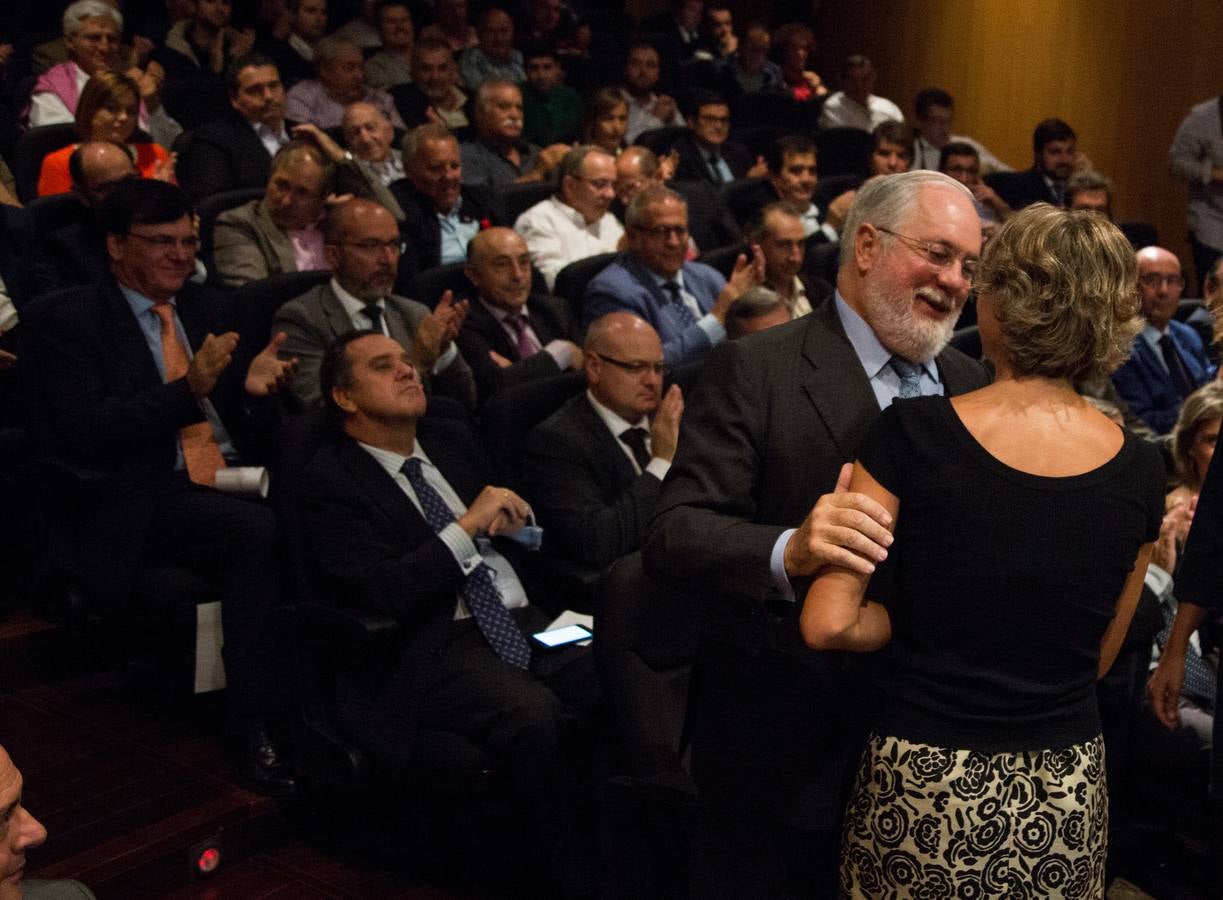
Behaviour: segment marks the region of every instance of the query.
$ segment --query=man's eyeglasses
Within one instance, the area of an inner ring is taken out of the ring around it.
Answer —
[[[622,361],[594,351],[588,351],[593,355],[635,376],[639,376],[649,371],[660,376],[665,376],[669,368],[667,364],[663,362],[631,361]]]
[[[200,246],[200,240],[194,236],[179,238],[169,235],[160,235],[150,236],[129,232],[129,236],[141,240],[163,252],[167,252],[175,248],[180,248],[194,254]]]
[[[341,244],[365,253],[371,253],[389,250],[397,254],[403,254],[407,248],[406,242],[398,238],[385,241],[380,241],[372,239],[356,242],[343,241]]]
[[[880,226],[873,226],[879,231],[895,237],[937,269],[942,270],[949,267],[959,258],[963,278],[969,281],[975,280],[979,263],[979,258],[956,255],[949,247],[942,243],[917,240]]]
[[[1141,285],[1150,289],[1158,289],[1162,287],[1183,289],[1186,283],[1186,280],[1183,274],[1169,275],[1162,275],[1158,273],[1147,273],[1139,277],[1138,280]]]
[[[652,237],[663,239],[672,236],[682,239],[686,238],[689,232],[688,225],[659,225],[650,227],[640,226],[631,226],[636,230]]]

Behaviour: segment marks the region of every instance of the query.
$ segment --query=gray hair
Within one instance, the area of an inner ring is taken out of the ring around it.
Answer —
[[[360,48],[350,41],[333,35],[329,35],[319,40],[314,48],[315,61],[317,66],[330,62],[340,55],[341,51],[348,49],[356,50],[360,55]]]
[[[915,170],[870,179],[858,190],[841,232],[840,266],[846,267],[852,264],[854,252],[854,236],[864,223],[880,228],[898,230],[910,212],[921,189],[929,185],[943,185],[958,191],[972,204],[973,196],[967,187],[945,174],[928,170]]]
[[[558,197],[563,187],[563,180],[566,176],[580,179],[584,163],[588,156],[595,153],[611,157],[605,150],[593,145],[586,144],[574,146],[564,155],[558,166]]]
[[[409,167],[414,163],[424,144],[428,141],[452,141],[457,144],[458,140],[457,136],[444,125],[440,123],[426,123],[409,130],[405,135],[401,143],[402,161],[405,167]]]
[[[725,324],[728,337],[733,338],[743,335],[742,324],[773,312],[780,307],[788,310],[788,305],[776,291],[764,286],[757,286],[747,291],[730,304],[725,316]]]
[[[78,0],[67,7],[62,16],[62,30],[65,37],[71,38],[79,31],[84,21],[94,18],[103,18],[112,21],[121,34],[123,27],[123,16],[115,8],[100,0]]]
[[[687,203],[682,196],[675,191],[660,185],[647,187],[637,194],[629,204],[625,213],[625,222],[626,226],[635,228],[646,227],[647,211],[649,207],[659,204],[668,200],[674,200],[682,205],[687,212]]]
[[[511,87],[518,91],[521,97],[522,93],[521,86],[513,81],[501,79],[487,79],[480,84],[475,93],[475,104],[478,108],[482,108],[487,101],[488,96],[492,90],[505,87]]]
[[[1085,191],[1103,190],[1111,197],[1113,187],[1111,181],[1103,175],[1094,171],[1088,170],[1073,174],[1066,183],[1065,194],[1068,201],[1076,192]]]

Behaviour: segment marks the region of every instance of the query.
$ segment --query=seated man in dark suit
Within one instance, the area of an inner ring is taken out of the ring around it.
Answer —
[[[264,187],[270,175],[272,156],[290,139],[289,128],[284,118],[285,92],[277,67],[265,56],[253,54],[233,59],[225,71],[232,113],[195,130],[176,170],[181,185],[196,202],[222,191]]]
[[[740,257],[729,282],[715,270],[699,262],[684,262],[688,247],[688,216],[685,202],[676,192],[654,185],[640,192],[631,202],[626,213],[627,252],[592,279],[587,286],[583,310],[586,325],[611,312],[626,310],[651,323],[662,339],[667,365],[676,366],[702,359],[713,346],[725,339],[724,317],[727,308],[740,294],[762,282],[764,266],[758,252],[751,263]]]
[[[272,59],[288,88],[303,80],[313,78],[315,74],[314,46],[327,33],[328,17],[328,0],[285,0],[290,34],[283,40],[269,37],[258,49]]]
[[[1207,358],[1201,340],[1193,328],[1174,319],[1185,282],[1178,258],[1164,248],[1148,247],[1138,251],[1139,289],[1145,326],[1135,339],[1131,358],[1113,374],[1114,385],[1130,410],[1159,434],[1167,434],[1175,423],[1183,400],[1195,389],[1214,377],[1216,371]]]
[[[1077,168],[1090,168],[1086,160],[1076,149],[1077,137],[1073,129],[1062,119],[1050,118],[1039,123],[1033,133],[1034,164],[1032,168],[1019,172],[998,173],[986,179],[1010,209],[1017,210],[1037,202],[1046,202],[1059,207],[1066,205],[1066,182]]]
[[[545,532],[545,547],[556,555],[601,568],[638,548],[674,455],[683,405],[681,390],[674,384],[663,398],[664,365],[661,342],[651,325],[629,313],[612,313],[593,323],[586,336],[584,369],[589,390],[573,398],[531,432],[524,446],[523,473],[525,491]]]
[[[798,135],[789,135],[777,139],[770,146],[766,155],[767,175],[755,188],[740,194],[730,211],[744,228],[759,220],[761,210],[767,205],[781,201],[788,203],[802,221],[805,235],[817,243],[836,242],[853,198],[852,193],[839,194],[822,208],[815,202],[819,187],[817,174],[816,145],[810,137]]]
[[[319,366],[326,349],[338,336],[356,328],[378,330],[412,349],[414,364],[432,391],[452,398],[472,411],[476,404],[476,387],[472,372],[453,343],[469,307],[466,301],[455,303],[451,295],[444,296],[431,313],[426,305],[392,294],[400,239],[394,219],[388,211],[371,200],[351,199],[328,212],[325,249],[333,274],[332,280],[281,306],[275,317],[274,331],[287,335],[280,355],[299,359],[299,369],[290,390],[302,408],[321,406],[324,400],[319,387]]]
[[[101,141],[81,144],[69,158],[69,170],[72,181],[72,192],[81,202],[82,206],[75,220],[44,234],[37,235],[37,250],[33,258],[34,292],[39,294],[67,287],[97,283],[109,273],[109,263],[105,250],[105,238],[95,212],[109,190],[122,181],[137,175],[131,156],[122,145]]]
[[[446,42],[437,38],[423,37],[413,47],[411,63],[412,81],[391,87],[389,91],[400,115],[409,129],[432,121],[430,113],[446,127],[455,130],[470,126],[466,113],[467,96],[457,85],[459,78],[453,51]]]
[[[481,403],[500,387],[583,367],[583,353],[575,342],[578,335],[567,305],[555,296],[530,293],[532,281],[531,256],[523,238],[510,229],[497,227],[480,232],[468,245],[469,262],[465,273],[477,290],[467,319],[456,340],[460,350],[474,370]]]
[[[764,261],[764,285],[776,292],[785,302],[792,318],[796,318],[811,312],[812,308],[832,294],[832,286],[820,279],[812,279],[802,271],[806,248],[802,222],[786,203],[774,203],[762,209],[760,220],[749,236],[752,246],[759,248]]]
[[[223,606],[224,656],[230,733],[239,743],[239,772],[252,787],[282,793],[294,787],[262,722],[260,693],[271,679],[259,650],[265,617],[278,598],[274,519],[269,507],[216,490],[218,471],[239,460],[255,463],[268,454],[267,439],[274,426],[275,403],[268,399],[290,376],[294,362],[277,360],[280,335],[260,351],[252,334],[242,344],[233,324],[239,319],[228,297],[189,282],[197,243],[186,195],[177,187],[155,180],[127,180],[110,190],[99,211],[110,261],[110,276],[50,309],[27,340],[47,452],[104,478],[71,513],[79,542],[81,580],[106,605],[127,601],[139,567],[159,563],[189,569],[214,585]]]
[[[737,142],[728,140],[731,122],[729,105],[717,94],[710,91],[699,91],[694,95],[688,117],[689,131],[675,142],[673,148],[679,157],[675,178],[682,180],[702,180],[715,185],[722,185],[738,179],[763,175],[765,171],[764,160],[753,160],[747,148]]]
[[[389,188],[403,212],[401,227],[407,246],[400,264],[400,279],[409,279],[417,273],[438,266],[467,260],[467,244],[480,230],[501,223],[491,190],[481,186],[462,184],[462,162],[457,138],[444,125],[432,123],[417,127],[408,133],[403,140],[402,155],[406,178],[392,184]]]
[[[597,705],[598,688],[589,651],[578,646],[533,654],[526,635],[547,627],[548,619],[522,565],[524,548],[507,538],[525,523],[529,507],[515,492],[489,484],[471,426],[447,416],[421,421],[427,402],[407,350],[387,336],[369,331],[348,333],[329,348],[321,369],[322,390],[343,432],[322,447],[305,472],[302,488],[303,525],[311,553],[336,601],[393,615],[403,627],[402,649],[388,659],[376,659],[350,683],[338,686],[345,698],[335,713],[380,767],[397,774],[410,764],[417,730],[425,728],[463,735],[495,757],[564,896],[593,895],[598,871],[589,805],[572,752],[582,713]]]

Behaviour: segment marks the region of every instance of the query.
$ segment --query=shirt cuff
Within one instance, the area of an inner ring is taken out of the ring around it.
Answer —
[[[726,336],[726,331],[724,326],[711,313],[707,313],[698,320],[696,324],[706,335],[712,345],[716,345],[722,342]]]
[[[838,242],[840,236],[836,229],[825,221],[819,227],[819,231],[825,235],[830,242],[834,243]]]
[[[459,355],[457,349],[456,344],[452,341],[446,349],[439,357],[432,368],[432,374],[438,374],[443,371],[452,364]]]
[[[452,522],[437,534],[451,552],[464,575],[470,575],[482,562],[482,558],[474,541],[457,522]]]
[[[661,481],[664,480],[671,466],[671,462],[659,457],[653,457],[645,467],[644,472],[651,474]]]
[[[1155,563],[1149,563],[1145,576],[1145,585],[1161,600],[1171,589],[1173,580],[1172,575]]]
[[[562,371],[568,370],[573,366],[574,360],[573,352],[574,348],[571,342],[558,339],[550,342],[542,348],[546,352],[552,357]]]
[[[775,543],[770,558],[770,569],[775,585],[785,600],[792,602],[796,600],[793,588],[784,567],[784,555],[786,546],[790,538],[798,529],[792,528],[782,532]]]

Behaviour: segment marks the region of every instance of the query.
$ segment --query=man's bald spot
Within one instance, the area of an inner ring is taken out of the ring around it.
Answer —
[[[469,243],[469,262],[478,265],[486,254],[494,252],[493,245],[511,241],[514,245],[514,249],[510,251],[516,254],[526,252],[527,248],[524,240],[512,229],[504,227],[492,227],[478,232]]]
[[[617,159],[617,168],[620,173],[626,175],[639,175],[645,177],[651,177],[657,170],[657,156],[648,148],[637,146],[630,146],[623,151]]]
[[[1140,267],[1144,262],[1154,264],[1163,261],[1171,260],[1175,261],[1179,271],[1180,265],[1179,258],[1173,253],[1167,249],[1154,245],[1141,248],[1136,254],[1136,259]]]
[[[357,101],[350,104],[345,108],[342,121],[342,127],[347,127],[350,125],[352,118],[359,114],[367,116],[371,114],[389,123],[389,119],[385,115],[379,108],[372,104],[364,101]]]
[[[384,207],[375,201],[362,198],[353,198],[334,208],[329,212],[326,228],[326,238],[328,243],[335,244],[340,243],[363,223],[374,222],[384,216],[394,223],[394,216]]]
[[[82,172],[88,183],[120,177],[122,173],[135,174],[135,167],[130,155],[126,150],[108,140],[83,143],[79,148]]]
[[[584,347],[586,351],[603,352],[611,345],[615,345],[622,339],[635,333],[648,333],[658,340],[656,330],[647,322],[634,314],[626,312],[613,312],[605,315],[594,322],[588,329]]]

